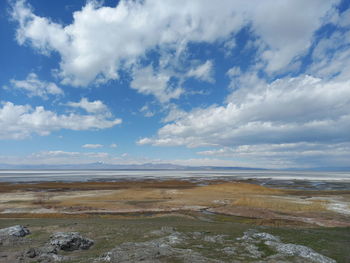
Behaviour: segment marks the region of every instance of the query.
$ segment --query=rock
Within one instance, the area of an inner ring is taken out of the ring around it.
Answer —
[[[68,260],[69,258],[64,256],[58,255],[57,254],[57,248],[51,245],[47,244],[39,248],[31,248],[24,253],[22,254],[21,258],[27,258],[34,259],[39,262],[44,262],[46,263],[63,261],[64,260]]]
[[[168,262],[164,259],[176,259],[182,262],[194,263],[207,262],[221,262],[219,261],[210,259],[205,257],[199,253],[194,251],[191,249],[184,249],[172,247],[172,245],[176,245],[184,243],[186,238],[182,233],[170,231],[174,233],[167,236],[160,238],[148,241],[142,242],[130,242],[124,243],[105,254],[98,260],[101,261],[117,263],[136,262],[152,263]]]
[[[30,258],[33,258],[37,256],[37,253],[35,249],[34,248],[30,248],[26,253],[26,256]]]
[[[308,247],[302,245],[290,244],[279,243],[271,241],[268,241],[264,243],[269,246],[274,248],[277,252],[281,253],[287,256],[300,257],[309,260],[313,262],[322,263],[336,263],[336,261],[320,254],[316,252],[312,249]]]
[[[244,256],[257,259],[263,259],[268,262],[283,262],[286,258],[293,257],[296,262],[335,263],[336,261],[320,254],[316,252],[312,249],[308,247],[300,245],[292,244],[288,244],[281,242],[280,238],[270,234],[262,232],[260,233],[254,230],[250,230],[245,232],[241,238],[235,239],[241,243],[235,246],[240,246],[242,250],[245,250]],[[258,248],[262,245],[268,246],[274,254],[269,256],[268,256]]]
[[[253,233],[251,236],[252,238],[264,241],[271,241],[280,242],[280,239],[279,238],[272,235],[268,233],[264,233],[265,232],[261,233]]]
[[[6,228],[0,229],[0,236],[10,236],[19,237],[23,237],[31,233],[30,232],[26,227],[20,225],[16,225]]]
[[[51,245],[46,245],[42,247],[39,250],[39,254],[57,254],[57,252],[58,252],[56,247]]]
[[[57,232],[51,236],[50,245],[61,250],[70,251],[81,249],[88,249],[94,244],[93,240],[82,237],[78,232]]]

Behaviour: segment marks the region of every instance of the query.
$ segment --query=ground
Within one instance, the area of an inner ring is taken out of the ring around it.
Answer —
[[[64,262],[91,262],[126,242],[142,242],[156,239],[152,233],[166,227],[173,228],[182,235],[190,237],[184,243],[176,244],[176,249],[190,249],[206,257],[231,262],[223,251],[229,250],[226,243],[217,242],[216,237],[224,236],[230,242],[242,236],[244,232],[254,230],[279,236],[283,242],[307,246],[319,253],[338,262],[350,262],[348,251],[350,236],[350,219],[349,210],[350,190],[330,190],[320,191],[271,188],[245,182],[228,182],[224,181],[196,182],[171,180],[167,181],[116,182],[56,183],[17,184],[0,183],[0,228],[20,224],[28,227],[32,233],[15,244],[4,244],[0,246],[0,262],[17,262],[8,260],[12,257],[17,260],[19,255],[30,248],[43,246],[53,233],[60,231],[74,231],[94,240],[95,244],[88,250],[69,252],[59,252],[63,255],[69,254],[70,259]],[[258,248],[267,256],[274,253],[269,247],[259,243]],[[198,240],[192,237],[196,232],[205,234],[205,239]],[[247,262],[254,262],[247,258]],[[215,242],[210,242],[213,237]]]

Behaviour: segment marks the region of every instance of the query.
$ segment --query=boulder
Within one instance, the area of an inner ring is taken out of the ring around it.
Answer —
[[[94,241],[90,239],[82,237],[78,232],[57,232],[51,236],[50,243],[50,245],[57,248],[58,249],[66,251],[70,251],[82,249],[89,249],[94,243]]]
[[[0,236],[6,237],[7,236],[19,237],[23,237],[31,233],[30,232],[26,227],[20,225],[16,225],[6,228],[0,229]]]

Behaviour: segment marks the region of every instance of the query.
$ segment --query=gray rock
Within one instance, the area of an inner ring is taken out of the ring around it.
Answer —
[[[242,251],[245,251],[244,256],[261,260],[263,259],[262,263],[263,262],[285,262],[284,260],[289,257],[293,257],[295,262],[306,262],[329,263],[335,263],[336,261],[320,254],[316,252],[312,249],[308,247],[300,245],[292,244],[288,244],[281,242],[280,238],[265,232],[260,233],[255,230],[250,230],[246,232],[242,237],[236,239],[241,243],[236,245],[237,246],[241,247]],[[261,251],[259,249],[259,244],[264,244],[268,246],[273,251],[275,251],[275,254],[268,257]]]
[[[265,244],[273,248],[278,252],[287,256],[300,257],[308,260],[313,262],[322,263],[336,263],[336,261],[332,259],[322,255],[316,252],[312,249],[308,247],[302,245],[290,244],[281,243],[270,241],[266,241]]]
[[[199,253],[194,251],[190,249],[186,249],[176,248],[172,246],[183,243],[186,239],[184,235],[178,232],[175,232],[165,237],[143,242],[130,242],[124,243],[105,254],[98,260],[100,261],[111,262],[115,263],[138,262],[156,263],[161,262],[169,262],[165,259],[175,258],[183,262],[189,263],[212,262],[221,262],[219,261],[210,259],[205,257]]]
[[[262,233],[253,233],[251,236],[252,238],[264,241],[271,241],[280,242],[280,238],[279,238],[268,233],[264,233],[264,232]]]
[[[36,257],[37,255],[37,251],[33,248],[31,248],[25,253],[27,257],[32,258]]]
[[[54,262],[61,261],[66,258],[57,254],[57,249],[54,247],[50,245],[44,245],[43,247],[37,248],[31,248],[26,251],[23,255],[22,258],[26,258],[25,257],[32,259],[35,259],[36,261],[43,262]]]
[[[7,237],[5,236],[23,237],[31,233],[30,232],[26,227],[20,225],[16,225],[6,228],[0,229],[0,236]]]
[[[71,251],[81,249],[88,249],[94,244],[93,240],[82,237],[78,232],[57,232],[51,236],[50,245],[58,249],[67,251]]]

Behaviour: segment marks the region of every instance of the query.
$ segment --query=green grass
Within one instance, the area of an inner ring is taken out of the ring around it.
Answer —
[[[77,259],[69,262],[89,262],[88,259],[100,257],[99,256],[124,242],[140,242],[157,238],[149,234],[151,231],[160,229],[163,226],[175,227],[180,232],[186,233],[197,232],[206,232],[206,235],[226,235],[228,240],[234,240],[238,237],[242,236],[244,231],[254,228],[262,232],[266,232],[280,237],[283,242],[305,245],[324,255],[334,259],[338,262],[350,262],[350,254],[348,253],[350,237],[350,228],[314,228],[263,226],[252,225],[251,221],[244,218],[216,215],[207,215],[192,213],[187,213],[187,217],[174,216],[152,217],[116,218],[103,218],[98,216],[85,219],[0,219],[0,228],[6,227],[18,224],[24,225],[33,230],[31,235],[25,237],[31,242],[19,246],[21,247],[2,247],[2,251],[11,250],[22,250],[31,247],[38,247],[46,243],[52,233],[58,231],[76,231],[87,237],[91,238],[95,241],[95,245],[88,250],[69,252],[65,252],[73,256]],[[199,245],[204,248],[194,247],[192,249],[199,252],[206,256],[223,260],[230,259],[219,250],[228,245],[206,242],[194,240],[189,240],[189,244],[180,248],[186,248]],[[259,244],[258,249],[268,256],[274,253],[270,248],[263,244]],[[199,220],[198,217],[205,217],[206,220]],[[171,260],[168,262],[178,262],[178,259]],[[192,220],[189,216],[193,216]]]

